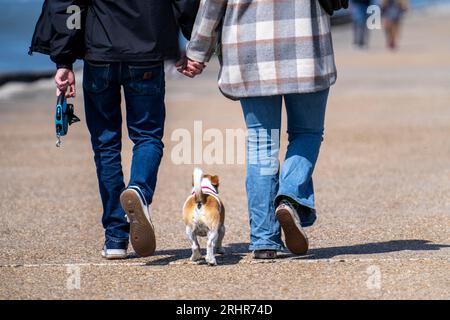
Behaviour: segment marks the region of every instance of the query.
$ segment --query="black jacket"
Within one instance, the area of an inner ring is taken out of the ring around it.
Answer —
[[[29,53],[37,52],[50,55],[52,60],[58,65],[71,66],[76,59],[84,59],[96,61],[151,61],[177,58],[179,53],[178,42],[178,31],[180,27],[185,36],[189,39],[192,31],[200,0],[45,0],[42,11],[35,28]],[[72,5],[77,5],[81,10],[81,29],[70,30],[67,26],[67,21],[71,14],[67,12],[67,8]]]

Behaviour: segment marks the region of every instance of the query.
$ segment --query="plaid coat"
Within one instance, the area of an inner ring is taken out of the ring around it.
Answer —
[[[224,95],[233,99],[294,93],[316,92],[330,87],[336,80],[336,72],[330,28],[330,19],[317,0],[202,0],[195,24],[191,40],[187,48],[187,55],[190,59],[202,62],[209,61],[218,43],[221,66],[219,78],[219,87]]]

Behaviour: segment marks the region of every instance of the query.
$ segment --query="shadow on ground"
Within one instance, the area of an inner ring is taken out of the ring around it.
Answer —
[[[434,251],[449,247],[450,245],[439,244],[435,244],[427,240],[395,240],[383,242],[367,243],[348,246],[331,247],[323,248],[317,248],[309,250],[307,255],[295,258],[298,259],[329,259],[341,255],[357,255],[376,254],[396,252],[409,250],[410,251]]]
[[[383,242],[368,243],[346,246],[319,248],[315,248],[308,251],[308,254],[298,257],[291,254],[281,255],[281,259],[291,258],[303,260],[304,259],[330,259],[342,255],[363,255],[387,253],[403,251],[434,251],[450,247],[450,245],[440,244],[436,244],[426,240],[419,240],[395,240]],[[217,255],[218,265],[230,265],[237,264],[248,252],[248,243],[233,243],[226,246],[226,255]],[[175,249],[171,250],[162,250],[155,253],[156,256],[165,256],[147,263],[148,266],[163,265],[167,265],[174,262],[184,260],[188,261],[191,254],[191,249]]]
[[[149,266],[156,266],[167,265],[173,263],[177,261],[184,260],[188,261],[191,254],[191,249],[173,249],[169,250],[164,250],[156,251],[155,256],[165,256],[165,257],[155,260],[150,261],[146,264]],[[216,255],[218,265],[231,265],[239,263],[239,262],[248,251],[248,244],[242,243],[236,243],[234,244],[230,244],[225,247],[226,253],[223,255]],[[206,253],[205,250],[202,250],[203,257]]]

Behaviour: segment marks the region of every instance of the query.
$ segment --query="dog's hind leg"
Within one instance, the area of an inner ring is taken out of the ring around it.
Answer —
[[[226,230],[224,225],[222,225],[219,229],[218,233],[218,237],[217,242],[215,248],[216,253],[220,254],[224,254],[225,252],[222,242],[225,235],[225,230]]]
[[[218,238],[219,235],[217,230],[211,230],[208,232],[207,241],[207,254],[205,258],[207,263],[212,266],[217,265],[214,250],[216,246]]]
[[[202,259],[202,254],[201,256],[200,248],[196,234],[194,232],[190,226],[186,226],[186,233],[192,245],[191,247],[192,249],[192,254],[190,258],[191,261],[197,261],[201,259]]]

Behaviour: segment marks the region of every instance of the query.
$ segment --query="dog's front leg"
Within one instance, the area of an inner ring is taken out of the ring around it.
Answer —
[[[192,254],[190,258],[191,261],[197,261],[201,259],[202,259],[202,254],[201,256],[200,247],[197,238],[196,234],[195,234],[193,229],[189,226],[186,226],[186,233],[192,245],[191,247],[192,249]]]
[[[218,238],[219,235],[217,230],[211,230],[208,232],[207,249],[206,261],[209,265],[213,266],[217,265],[214,249],[215,249]]]

